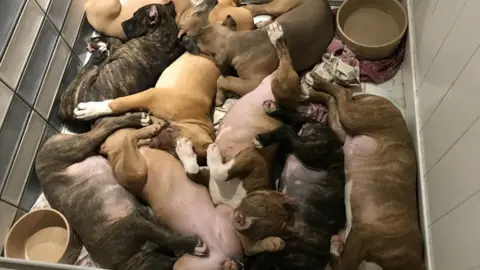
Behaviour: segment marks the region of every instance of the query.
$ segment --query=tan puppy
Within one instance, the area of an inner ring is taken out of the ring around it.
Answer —
[[[311,91],[310,96],[311,100],[319,100],[328,104],[328,124],[344,145],[346,180],[345,192],[346,230],[339,235],[332,237],[331,251],[335,265],[334,269],[356,270],[363,260],[376,263],[385,270],[401,269],[416,270],[424,269],[422,236],[419,229],[416,186],[416,157],[411,136],[401,112],[388,100],[380,96],[370,95],[353,96],[350,90],[327,82],[319,76],[312,75],[314,82],[314,88],[326,92],[324,93]]]
[[[216,87],[216,81],[221,72],[212,61],[206,58],[185,53],[163,72],[155,87],[136,94],[100,102],[94,102],[80,103],[74,111],[75,116],[79,119],[92,119],[100,116],[120,113],[142,109],[150,111],[153,116],[165,120],[170,123],[170,127],[163,132],[157,146],[162,149],[168,150],[177,154],[188,173],[195,174],[199,172],[199,167],[197,163],[197,155],[201,158],[205,158],[207,146],[213,142],[214,133],[212,121],[210,114]]]
[[[125,40],[127,37],[122,27],[122,23],[132,17],[133,13],[143,6],[150,4],[164,4],[170,2],[170,0],[85,0],[85,12],[88,21],[95,30],[105,35],[119,38]],[[231,15],[237,22],[240,25],[239,30],[249,30],[253,28],[253,21],[251,13],[244,8],[236,7],[232,1],[228,0],[222,0],[208,19],[211,23],[225,20],[227,15]],[[172,0],[175,6],[177,24],[184,29],[194,26],[197,20],[196,15],[191,9],[199,4],[202,1],[192,0]]]

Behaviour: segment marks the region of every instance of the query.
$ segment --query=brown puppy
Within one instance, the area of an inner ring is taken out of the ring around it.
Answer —
[[[283,241],[278,237],[266,238],[265,232],[277,231],[277,236],[282,236],[281,231],[286,232],[293,221],[291,213],[292,206],[284,196],[271,196],[271,194],[278,194],[271,190],[270,172],[271,162],[275,154],[276,146],[274,146],[259,150],[255,148],[252,143],[257,134],[272,131],[280,126],[281,122],[268,116],[264,110],[264,104],[276,100],[297,100],[293,98],[285,98],[300,96],[299,81],[298,76],[292,67],[291,62],[282,33],[281,26],[276,22],[267,26],[270,39],[277,49],[280,60],[279,68],[264,80],[255,90],[241,98],[227,113],[220,124],[215,143],[210,145],[207,150],[207,162],[210,172],[209,190],[214,203],[224,203],[236,208],[234,212],[235,226],[241,235],[242,243],[247,254],[253,254],[264,251],[273,243],[277,250],[283,248]],[[266,198],[271,198],[272,202],[268,204]],[[226,162],[222,162],[224,157]]]
[[[195,29],[187,33],[184,42],[187,50],[192,53],[206,55],[213,58],[221,69],[223,75],[218,80],[216,105],[221,105],[224,100],[224,91],[230,91],[242,97],[253,90],[266,76],[274,71],[278,65],[278,59],[275,49],[269,41],[267,32],[263,29],[245,32],[235,32],[237,25],[235,19],[228,15],[223,24],[213,24]],[[298,72],[302,71],[320,61],[322,56],[334,36],[334,25],[332,13],[327,0],[274,0],[270,4],[248,7],[253,11],[253,15],[269,13],[275,16],[281,15],[275,21],[281,25],[285,33],[285,37],[292,60],[294,69]],[[235,69],[239,77],[227,76],[231,68]]]
[[[129,0],[125,1],[115,0],[85,0],[85,11],[87,19],[95,30],[105,35],[119,38],[125,40],[128,38],[122,28],[122,23],[131,17],[135,11],[146,5],[153,4],[167,4],[170,0]],[[249,30],[253,28],[253,21],[251,13],[247,9],[236,7],[227,0],[223,0],[208,19],[211,23],[225,20],[227,14],[235,18],[241,27],[238,29]],[[179,26],[184,29],[194,26],[197,20],[196,15],[192,8],[196,7],[201,1],[191,0],[172,0],[175,6],[177,16],[176,21]]]
[[[385,270],[398,269],[418,270],[424,269],[422,237],[419,228],[416,189],[416,157],[411,137],[402,114],[390,101],[380,96],[368,95],[352,96],[352,92],[342,87],[327,83],[321,77],[313,75],[315,89],[326,92],[310,92],[311,100],[320,100],[327,103],[329,109],[328,120],[330,127],[344,144],[346,178],[345,199],[347,222],[344,240],[342,234],[332,237],[332,251],[335,265],[334,269],[356,270],[363,260],[376,263]]]

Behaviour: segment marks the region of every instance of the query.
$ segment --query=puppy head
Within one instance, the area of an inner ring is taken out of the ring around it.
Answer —
[[[212,59],[219,65],[223,65],[225,60],[227,60],[225,46],[228,36],[231,32],[236,30],[236,23],[232,16],[228,15],[222,23],[214,23],[197,30],[193,30],[182,36],[182,41],[187,51],[193,54],[202,55]]]
[[[214,9],[218,2],[217,0],[200,0],[194,7],[190,8],[184,12],[178,21],[179,29],[178,38],[181,39],[185,36],[197,36],[201,29],[202,29],[208,25],[208,19],[210,12]]]
[[[160,27],[170,29],[175,22],[174,18],[176,16],[174,4],[170,2],[164,5],[160,4],[153,4],[144,6],[137,10],[133,15],[133,17],[127,20],[122,23],[122,27],[128,39],[136,38],[143,36]]]
[[[297,209],[295,204],[294,199],[278,191],[255,191],[248,194],[234,211],[232,217],[232,221],[235,228],[238,232],[253,240],[257,241],[269,236],[291,236],[294,232],[293,226],[294,224],[294,213]]]

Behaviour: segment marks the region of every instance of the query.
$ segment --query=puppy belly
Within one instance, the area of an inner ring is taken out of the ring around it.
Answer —
[[[246,195],[247,193],[243,186],[242,181],[237,179],[233,179],[228,181],[219,181],[211,180],[209,183],[209,189],[212,199],[215,204],[225,204],[235,208],[239,206],[241,201]]]

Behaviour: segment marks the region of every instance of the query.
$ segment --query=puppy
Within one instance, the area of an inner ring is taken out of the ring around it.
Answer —
[[[285,249],[276,253],[266,253],[260,254],[252,260],[248,269],[293,269],[324,269],[330,260],[330,240],[345,224],[344,189],[345,180],[342,145],[327,125],[314,121],[297,113],[293,113],[279,108],[275,104],[271,104],[266,108],[269,115],[281,120],[287,124],[273,131],[257,135],[256,148],[262,148],[278,142],[282,148],[286,148],[293,153],[288,155],[279,182],[279,189],[285,194],[295,200],[298,210],[295,215],[295,223],[293,228],[297,233],[285,241]],[[294,128],[303,125],[298,135]]]
[[[185,35],[185,46],[189,52],[213,58],[222,71],[222,76],[218,79],[216,105],[221,105],[224,101],[226,91],[242,96],[255,89],[266,76],[274,71],[278,65],[278,58],[275,48],[268,40],[268,33],[263,29],[244,32],[236,32],[237,24],[233,17],[228,16],[222,24],[217,23],[197,27],[196,31],[191,31]],[[285,32],[285,37],[294,68],[297,72],[303,71],[321,60],[322,56],[334,35],[334,25],[332,13],[327,0],[274,0],[268,4],[246,6],[252,11],[252,15],[268,14],[278,17],[275,21],[281,25]],[[232,67],[239,77],[232,76]]]
[[[175,12],[173,3],[163,5],[155,5],[145,6],[136,11],[133,17],[123,24],[128,35],[133,39],[121,45],[121,41],[115,38],[94,38],[89,41],[88,50],[93,51],[91,60],[81,71],[62,95],[60,105],[60,119],[69,122],[76,121],[73,111],[77,104],[90,101],[100,101],[133,94],[153,86],[160,75],[166,68],[184,52],[183,47],[177,41],[178,29],[175,23]]]
[[[332,238],[332,250],[334,269],[357,269],[363,260],[375,263],[384,269],[424,269],[422,236],[419,228],[416,189],[416,155],[406,123],[400,111],[388,100],[382,97],[373,95],[363,95],[352,97],[352,92],[340,86],[328,83],[320,77],[313,74],[314,88],[323,92],[310,91],[311,100],[320,100],[328,104],[328,124],[344,145],[346,180],[345,193],[346,229]]]
[[[264,80],[255,90],[238,100],[235,104],[227,113],[220,124],[215,143],[210,145],[207,150],[207,163],[210,175],[209,190],[214,203],[223,203],[234,207],[235,227],[240,234],[246,254],[254,254],[265,250],[271,251],[269,242],[275,241],[276,250],[283,248],[283,240],[278,236],[263,242],[264,230],[254,229],[259,223],[269,223],[277,232],[282,230],[287,232],[293,221],[291,214],[291,206],[288,200],[271,190],[270,175],[271,162],[276,150],[276,146],[258,150],[253,147],[252,142],[257,134],[273,130],[281,125],[280,121],[272,118],[265,114],[262,103],[267,100],[277,100],[280,95],[287,96],[294,96],[299,95],[299,79],[291,65],[291,60],[288,54],[280,25],[273,23],[268,26],[270,39],[279,52],[280,62],[278,69]],[[265,202],[266,198],[273,201],[269,207]],[[261,212],[259,214],[249,212],[249,211]]]
[[[119,185],[108,162],[103,157],[96,155],[95,151],[104,140],[115,130],[127,127],[139,127],[146,121],[146,113],[135,113],[129,115],[103,119],[89,132],[77,135],[60,134],[52,137],[42,146],[36,158],[36,171],[44,194],[51,206],[63,213],[77,234],[92,257],[102,268],[111,269],[171,269],[176,259],[173,255],[168,255],[164,248],[201,255],[205,255],[205,246],[199,238],[182,236],[169,232],[164,228],[150,208],[142,205],[134,196]],[[148,241],[155,243],[164,251],[143,248]]]

